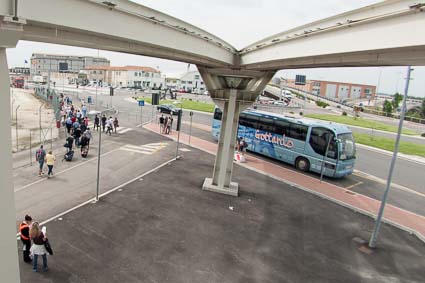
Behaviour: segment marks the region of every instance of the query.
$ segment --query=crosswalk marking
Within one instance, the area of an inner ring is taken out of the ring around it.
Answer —
[[[168,145],[167,143],[150,143],[152,144],[147,144],[139,146],[128,144],[125,145],[120,148],[120,150],[122,150],[130,152],[145,154],[152,154],[160,150]]]
[[[132,130],[134,129],[130,128],[121,127],[118,131],[117,129],[117,133],[119,134],[123,134]]]

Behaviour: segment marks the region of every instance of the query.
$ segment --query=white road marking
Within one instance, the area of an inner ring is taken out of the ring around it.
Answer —
[[[124,134],[125,133],[134,130],[131,128],[125,128],[118,130],[117,133],[120,134]]]
[[[174,158],[170,160],[169,160],[146,172],[124,183],[115,187],[110,190],[103,193],[99,195],[99,199],[113,192],[118,190],[127,185],[150,174],[150,173],[154,172],[163,167],[171,162],[177,160]],[[96,200],[96,198],[94,197],[80,204],[69,209],[41,222],[40,221],[40,225],[44,225],[54,220],[79,208]],[[20,240],[19,236],[19,232],[17,235],[17,240]]]
[[[388,182],[385,180],[380,178],[361,171],[355,170],[353,174],[357,176],[361,177],[380,183],[385,185]],[[423,197],[425,197],[425,194],[418,192],[414,190],[401,185],[395,183],[390,183],[392,184],[390,185],[396,189],[400,190],[417,195]]]
[[[120,150],[128,151],[131,152],[145,154],[149,154],[149,155],[154,153],[156,151],[144,151],[135,149],[125,148],[126,147],[121,147]]]
[[[84,161],[76,165],[66,169],[57,173],[55,173],[55,176],[59,175],[78,167],[83,165],[94,160],[97,160],[97,157],[94,157],[94,158]],[[14,190],[14,192],[18,192],[23,190],[31,186],[36,184],[47,180],[47,178],[43,178],[39,180]],[[111,153],[119,150],[119,148],[118,148],[102,154],[101,153],[101,157],[103,157]]]
[[[129,144],[125,145],[120,148],[122,150],[144,154],[152,154],[163,148],[167,146],[167,143],[151,143],[153,144],[148,144],[137,146]]]

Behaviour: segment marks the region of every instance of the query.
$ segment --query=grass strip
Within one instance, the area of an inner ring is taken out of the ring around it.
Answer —
[[[186,99],[181,100],[183,101],[182,107],[183,109],[199,111],[211,113],[213,113],[215,104],[211,103],[200,102]],[[176,108],[180,108],[180,100],[160,100],[160,104],[171,104],[175,106]],[[137,99],[143,99],[147,103],[151,103],[151,100],[152,101],[150,97],[140,97]],[[174,103],[174,102],[179,102],[175,104]]]
[[[305,117],[322,120],[330,121],[342,124],[350,125],[379,130],[396,133],[398,128],[396,126],[390,125],[380,122],[368,119],[361,118],[357,118],[346,116],[341,116],[326,114],[306,114]],[[401,133],[408,135],[419,135],[415,131],[405,129]]]
[[[358,133],[353,133],[356,143],[374,147],[382,149],[393,152],[395,144],[395,139],[377,136],[373,136],[368,134]],[[399,152],[404,154],[420,156],[425,158],[425,145],[421,144],[417,144],[410,142],[400,141]]]

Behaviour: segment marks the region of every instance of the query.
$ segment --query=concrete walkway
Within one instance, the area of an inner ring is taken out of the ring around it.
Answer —
[[[418,283],[423,281],[425,247],[416,237],[388,225],[383,225],[378,250],[372,254],[363,253],[354,239],[368,237],[373,226],[372,219],[274,179],[240,166],[235,166],[234,178],[240,185],[240,198],[200,190],[204,176],[209,176],[213,169],[214,156],[193,148],[186,148],[183,158],[169,163],[105,196],[96,204],[89,203],[48,223],[46,227],[56,255],[48,257],[50,271],[35,273],[20,259],[22,283],[73,282],[107,283],[138,282],[162,282],[183,283],[216,282],[307,283],[350,282],[377,283],[400,282]]]
[[[271,177],[281,180],[298,188],[320,196],[354,210],[375,218],[381,202],[360,194],[352,192],[332,184],[325,182],[320,183],[317,179],[271,163],[251,156],[247,156],[247,163],[240,163],[240,165]],[[384,214],[384,221],[398,227],[415,234],[422,240],[425,241],[425,217],[413,213],[388,204],[387,205]],[[217,144],[191,136],[191,146],[215,155],[217,151]],[[159,134],[159,124],[149,124],[144,127]],[[180,141],[185,144],[189,144],[189,136],[181,132],[180,137]],[[168,137],[174,140],[177,140],[177,132],[173,131]]]

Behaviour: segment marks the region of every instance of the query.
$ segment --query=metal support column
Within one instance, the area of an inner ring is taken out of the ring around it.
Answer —
[[[17,244],[16,237],[16,225],[15,221],[16,217],[15,203],[12,176],[12,150],[10,124],[11,124],[10,115],[10,105],[9,72],[8,68],[5,48],[0,47],[0,95],[0,124],[0,128],[6,129],[0,137],[0,145],[2,149],[2,160],[0,163],[0,222],[2,226],[0,237],[0,247],[3,257],[7,259],[0,264],[1,281],[14,283],[20,281]]]
[[[238,125],[239,111],[239,104],[236,100],[238,91],[235,89],[229,89],[229,100],[224,102],[222,121],[222,126],[219,141],[219,146],[214,167],[213,178],[206,178],[202,189],[221,193],[236,196],[238,195],[238,184],[231,181],[233,166],[234,150]]]

